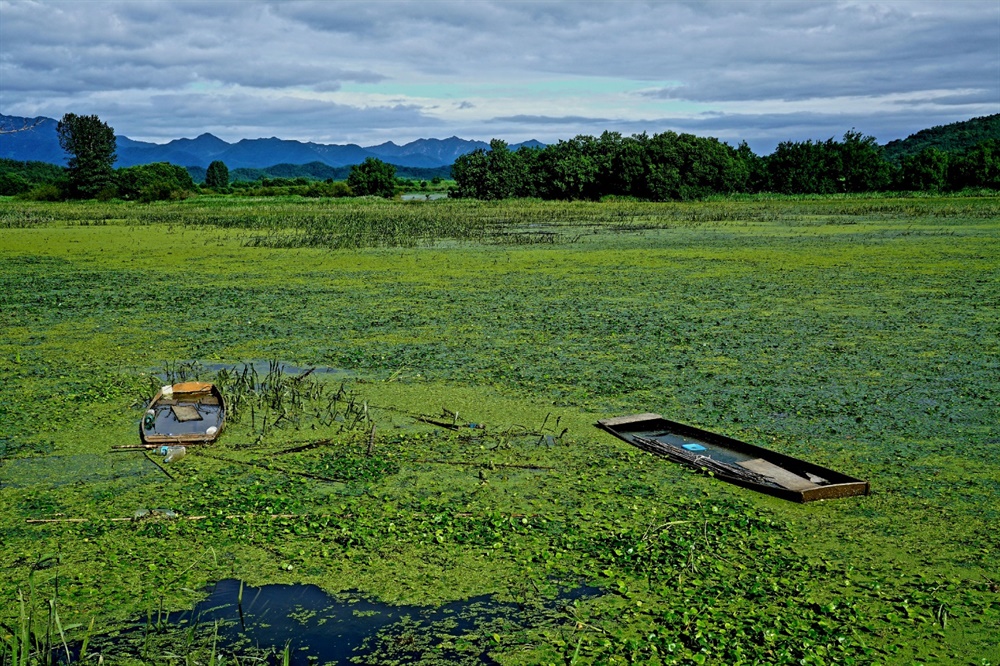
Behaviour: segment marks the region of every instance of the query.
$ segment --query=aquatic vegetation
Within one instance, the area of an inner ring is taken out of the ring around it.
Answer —
[[[320,201],[204,197],[160,204],[3,202],[0,241],[0,544],[6,559],[0,579],[0,625],[16,628],[31,571],[37,619],[58,590],[59,617],[72,640],[96,617],[97,634],[155,613],[192,608],[208,582],[235,577],[253,584],[304,582],[396,603],[434,606],[490,594],[530,609],[550,605],[562,589],[592,584],[605,594],[567,603],[547,622],[448,636],[503,663],[880,663],[1000,661],[995,642],[1000,613],[996,582],[999,381],[1000,199],[995,198],[737,198],[693,204]],[[873,496],[798,507],[719,483],[624,446],[592,427],[598,418],[654,411],[871,480]],[[234,418],[218,443],[175,462],[111,447],[135,442],[144,404],[160,384],[185,378],[217,381],[228,397]],[[434,648],[412,631],[415,649],[430,660]],[[31,568],[51,552],[61,556],[50,568]],[[392,658],[389,638],[372,648]]]

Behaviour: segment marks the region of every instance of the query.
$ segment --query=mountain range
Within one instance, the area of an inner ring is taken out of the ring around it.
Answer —
[[[488,149],[488,143],[454,137],[446,139],[421,139],[402,145],[388,142],[372,146],[322,144],[274,138],[244,139],[231,144],[207,132],[193,139],[177,139],[161,144],[133,140],[124,136],[117,136],[117,167],[123,167],[158,162],[167,162],[186,167],[194,174],[201,174],[212,161],[221,160],[232,170],[266,170],[279,165],[287,176],[301,175],[302,168],[288,170],[290,166],[308,165],[313,177],[345,177],[346,167],[363,162],[366,157],[375,157],[401,168],[420,178],[447,173],[447,169],[460,156],[481,148]],[[65,165],[68,157],[59,144],[56,129],[58,121],[47,117],[27,118],[0,114],[0,158]],[[987,139],[1000,139],[1000,113],[922,130],[902,140],[889,141],[884,147],[886,157],[893,160],[916,153],[929,146],[948,152],[959,152]],[[509,146],[513,151],[522,146],[545,147],[542,143],[533,140]]]
[[[177,139],[161,144],[133,140],[125,136],[117,135],[117,168],[157,162],[167,162],[186,167],[207,167],[212,161],[221,160],[231,169],[248,168],[260,169],[279,164],[299,165],[319,162],[332,167],[342,167],[357,164],[371,156],[400,167],[433,168],[449,166],[460,156],[481,148],[488,149],[489,143],[452,137],[445,139],[421,139],[402,145],[388,142],[373,146],[323,144],[274,138],[244,139],[231,144],[208,132],[193,139]],[[28,118],[0,115],[0,139],[0,157],[21,161],[37,161],[65,165],[68,157],[59,145],[56,119],[43,117]],[[543,147],[542,143],[533,140],[509,146],[513,151],[522,146]]]

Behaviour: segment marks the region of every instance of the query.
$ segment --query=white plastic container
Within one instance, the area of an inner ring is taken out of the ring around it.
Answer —
[[[161,388],[162,397],[167,398],[172,398],[173,392],[173,385],[166,385]]]
[[[160,449],[160,453],[164,455],[164,462],[171,463],[179,460],[186,455],[186,446],[162,446]]]

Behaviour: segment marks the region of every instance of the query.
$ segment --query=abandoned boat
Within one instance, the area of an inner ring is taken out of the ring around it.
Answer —
[[[746,488],[796,502],[805,502],[870,494],[868,482],[770,450],[691,426],[667,420],[658,414],[647,413],[601,420],[596,425],[611,434],[637,447],[696,469],[710,471],[715,477]]]
[[[162,387],[150,402],[139,427],[141,440],[144,445],[174,444],[183,445],[209,444],[217,439],[225,426],[225,407],[222,395],[214,384],[205,382],[185,382]]]

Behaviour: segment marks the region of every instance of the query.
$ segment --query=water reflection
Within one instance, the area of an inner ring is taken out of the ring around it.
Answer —
[[[220,653],[240,654],[245,649],[281,654],[287,646],[291,664],[301,666],[324,663],[411,663],[432,655],[442,663],[494,664],[487,651],[495,645],[493,634],[505,635],[531,627],[568,621],[562,609],[568,602],[600,595],[598,588],[582,587],[566,590],[554,599],[527,603],[501,602],[488,595],[435,607],[394,606],[351,594],[331,596],[314,585],[267,585],[257,588],[241,585],[239,580],[227,579],[214,585],[208,597],[191,611],[171,613],[162,624],[173,629],[180,636],[191,632],[191,626],[211,627]],[[144,622],[113,637],[96,637],[89,652],[117,657],[132,657],[149,625]]]

